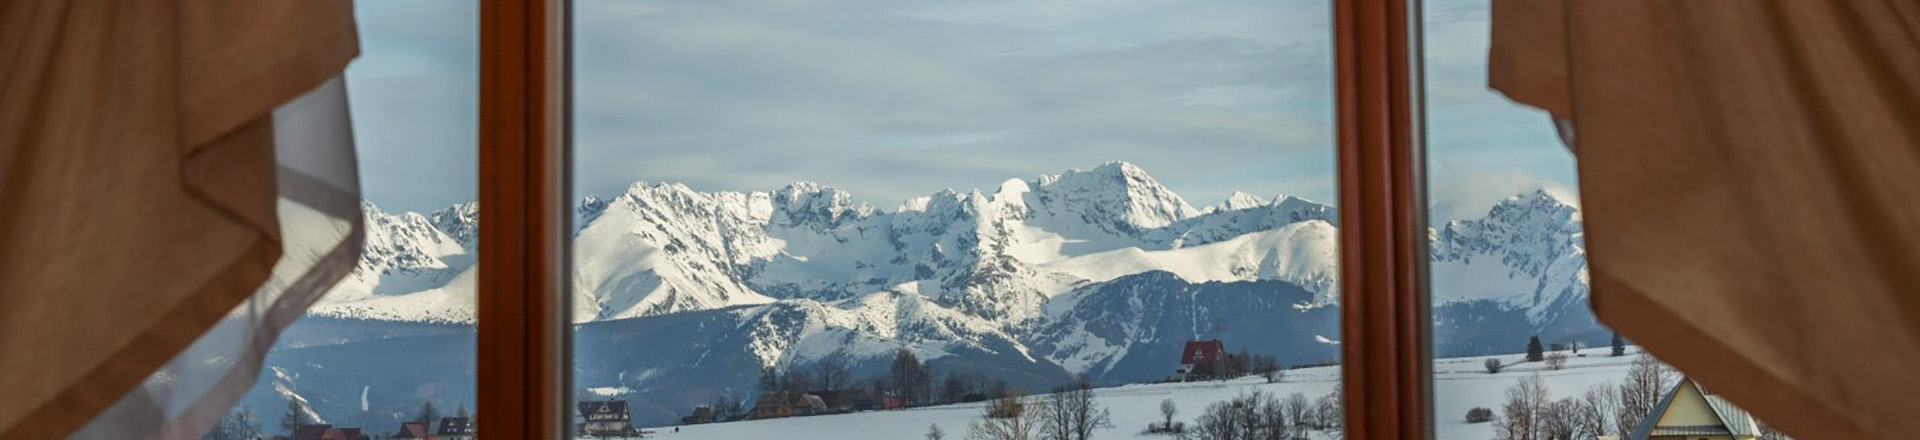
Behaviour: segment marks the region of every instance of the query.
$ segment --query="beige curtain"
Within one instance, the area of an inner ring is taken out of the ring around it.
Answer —
[[[1604,322],[1772,425],[1800,439],[1908,439],[1920,434],[1920,240],[1920,2],[1903,0],[1494,0],[1490,85],[1516,100],[1545,109],[1571,124],[1568,137],[1577,154],[1595,311]]]
[[[260,360],[278,331],[350,269],[361,245],[358,186],[345,114],[345,91],[337,77],[358,51],[349,0],[253,1],[181,0],[15,0],[0,3],[0,372],[0,390],[0,439],[61,439],[93,419],[85,438],[196,438],[251,384]]]

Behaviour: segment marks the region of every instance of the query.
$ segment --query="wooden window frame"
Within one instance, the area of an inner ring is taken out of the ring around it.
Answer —
[[[480,265],[478,295],[477,412],[487,414],[487,436],[531,440],[561,440],[569,437],[569,327],[566,289],[569,269],[571,155],[568,140],[568,0],[480,0],[479,169]],[[1406,0],[1333,0],[1341,262],[1341,350],[1346,439],[1421,440],[1431,437],[1428,318],[1425,294],[1424,163],[1414,123],[1417,119],[1417,52],[1411,51],[1416,5]]]

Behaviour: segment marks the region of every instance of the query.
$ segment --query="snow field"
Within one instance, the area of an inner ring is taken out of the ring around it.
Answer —
[[[1483,407],[1497,410],[1507,388],[1523,378],[1537,373],[1545,379],[1555,399],[1574,396],[1601,382],[1620,383],[1638,350],[1630,346],[1626,356],[1610,357],[1606,346],[1582,350],[1586,357],[1571,357],[1563,370],[1549,371],[1541,362],[1523,362],[1523,354],[1495,355],[1509,365],[1498,374],[1487,374],[1481,365],[1487,357],[1438,359],[1434,365],[1436,439],[1441,440],[1490,440],[1493,436],[1491,423],[1467,424],[1463,416],[1470,408]],[[980,418],[984,402],[889,411],[875,411],[826,416],[800,417],[685,426],[676,434],[671,426],[645,428],[661,439],[713,440],[784,438],[829,438],[847,440],[892,440],[924,438],[929,425],[938,424],[949,439],[964,439],[968,423]],[[1255,390],[1284,396],[1298,392],[1313,400],[1332,392],[1339,384],[1339,366],[1289,370],[1284,382],[1269,384],[1262,379],[1249,377],[1230,381],[1129,385],[1095,390],[1098,404],[1110,410],[1115,427],[1099,431],[1095,438],[1167,438],[1141,433],[1149,423],[1161,420],[1159,406],[1162,399],[1172,399],[1179,409],[1174,419],[1190,423],[1209,405]]]

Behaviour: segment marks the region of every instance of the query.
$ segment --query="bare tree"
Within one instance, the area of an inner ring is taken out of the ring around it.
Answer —
[[[891,391],[904,398],[912,405],[921,405],[926,403],[931,393],[931,375],[922,362],[908,349],[902,348],[897,350],[889,371],[890,387]]]
[[[1300,440],[1306,438],[1308,426],[1290,412],[1287,404],[1275,395],[1255,390],[1225,401],[1216,402],[1208,406],[1196,420],[1193,428],[1181,437],[1199,440]],[[1296,394],[1303,403],[1306,397]]]
[[[1616,415],[1616,421],[1622,433],[1629,432],[1640,424],[1641,420],[1648,415],[1664,396],[1674,380],[1674,373],[1651,355],[1643,352],[1635,357],[1624,381],[1619,387],[1620,410]]]
[[[1483,365],[1486,371],[1490,374],[1496,374],[1501,371],[1503,364],[1498,358],[1489,358],[1484,361]]]
[[[851,373],[842,356],[827,356],[815,364],[816,373],[814,378],[822,391],[841,391],[848,387],[852,379]]]
[[[1315,416],[1307,397],[1301,393],[1296,392],[1289,395],[1280,403],[1288,423],[1297,427],[1305,428]]]
[[[796,393],[806,393],[818,389],[819,384],[814,375],[796,365],[794,368],[783,371],[782,375],[783,381],[783,390]]]
[[[1578,427],[1574,421],[1575,414],[1581,411],[1578,407],[1582,405],[1581,401],[1570,398],[1566,398],[1546,404],[1540,415],[1540,438],[1546,440],[1574,440],[1578,434]]]
[[[1160,404],[1160,411],[1164,421],[1163,429],[1172,430],[1173,420],[1177,413],[1177,407],[1175,403],[1171,398],[1166,398]]]
[[[925,440],[944,440],[945,432],[940,428],[938,424],[930,424],[925,436]]]
[[[1036,400],[1035,404],[1025,410],[1036,416],[1036,421],[1040,426],[1040,438],[1047,440],[1073,440],[1072,418],[1070,414],[1071,409],[1067,394],[1069,389],[1063,387],[1055,387],[1053,392]]]
[[[1312,417],[1314,428],[1325,431],[1331,437],[1337,439],[1344,435],[1344,401],[1342,388],[1336,386],[1332,392],[1317,399],[1315,403],[1316,416]]]
[[[995,399],[984,408],[981,419],[969,423],[968,440],[1036,440],[1039,429],[1036,417],[1028,412],[1029,400],[1017,390]]]
[[[1618,403],[1617,396],[1613,391],[1613,385],[1609,382],[1598,384],[1589,388],[1582,396],[1582,412],[1576,416],[1575,423],[1584,435],[1595,438],[1612,434],[1613,426],[1609,423],[1611,415],[1618,412]],[[1623,432],[1617,436],[1625,436]]]
[[[242,407],[238,410],[228,413],[210,430],[202,436],[202,440],[249,440],[257,438],[261,435],[259,422],[251,408]]]
[[[1206,407],[1195,421],[1189,432],[1195,440],[1240,440],[1252,438],[1252,434],[1247,430],[1261,394],[1258,390],[1248,394],[1243,394],[1230,400],[1212,403]]]
[[[730,390],[717,397],[711,407],[712,415],[715,421],[726,421],[736,417],[744,413],[744,405],[741,398]]]
[[[1506,391],[1507,402],[1502,405],[1502,416],[1495,424],[1496,440],[1547,440],[1542,437],[1544,413],[1549,410],[1550,394],[1544,382],[1538,375],[1534,374],[1522,379]]]
[[[1564,368],[1568,360],[1568,356],[1565,352],[1555,351],[1545,356],[1545,366],[1550,370],[1560,370]]]
[[[1072,440],[1089,440],[1095,430],[1113,427],[1109,410],[1099,405],[1088,379],[1083,375],[1078,375],[1072,388],[1063,393],[1066,397],[1062,400],[1067,407],[1065,413],[1069,420],[1067,425],[1070,429]]]

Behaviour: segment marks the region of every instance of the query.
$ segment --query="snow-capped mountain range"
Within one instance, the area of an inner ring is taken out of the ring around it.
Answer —
[[[927,313],[949,313],[972,320],[961,327],[988,329],[1017,337],[1046,326],[1061,307],[1048,305],[1064,294],[1129,275],[1162,271],[1188,283],[1270,280],[1294,284],[1313,294],[1293,308],[1333,306],[1338,298],[1337,212],[1330,206],[1290,196],[1264,198],[1236,191],[1220,205],[1197,209],[1132,163],[1111,162],[1092,169],[1006,181],[991,193],[946,191],[907,200],[891,211],[858,202],[846,191],[804,181],[767,192],[701,192],[681,184],[637,182],[616,197],[585,197],[576,209],[574,321],[582,323],[749,305],[812,302],[823,306],[818,313],[876,314],[859,306],[864,298],[906,295],[925,301]],[[1584,304],[1586,287],[1578,210],[1545,190],[1503,200],[1481,219],[1456,220],[1430,232],[1436,304],[1493,302],[1502,310],[1524,310],[1530,324],[1543,324]],[[388,213],[367,202],[368,246],[357,271],[311,312],[324,317],[415,322],[472,323],[476,205],[468,202],[427,214]],[[865,326],[882,335],[898,330]]]
[[[581,201],[576,239],[575,322],[586,322],[798,299],[843,300],[877,292],[902,291],[927,296],[940,304],[1014,328],[1039,320],[1042,303],[1077,286],[1150,270],[1167,270],[1193,282],[1275,279],[1296,283],[1318,294],[1312,304],[1330,303],[1337,294],[1333,225],[1336,215],[1332,207],[1285,195],[1266,200],[1237,192],[1223,206],[1196,209],[1132,164],[1113,162],[1094,169],[1005,182],[994,193],[945,191],[908,200],[892,211],[858,203],[845,191],[805,181],[767,192],[701,192],[673,183],[635,183],[624,193],[604,200],[592,196]],[[471,301],[449,301],[454,295],[471,295],[470,281],[461,281],[472,265],[474,205],[468,202],[427,215],[386,213],[368,203],[369,251],[353,277],[312,312],[323,316],[408,321],[471,322]]]
[[[878,370],[895,349],[910,349],[942,371],[973,371],[1042,388],[1079,373],[1104,382],[1152,381],[1168,374],[1179,345],[1189,339],[1222,337],[1231,348],[1272,355],[1294,365],[1338,360],[1338,213],[1330,206],[1294,197],[1234,193],[1218,206],[1196,208],[1132,163],[1111,162],[1089,170],[1008,180],[991,192],[943,190],[883,209],[857,202],[845,191],[807,181],[756,192],[702,192],[677,183],[635,183],[618,196],[582,198],[576,210],[574,302],[576,381],[580,386],[633,390],[646,396],[635,417],[668,419],[681,405],[709,401],[718,391],[750,384],[760,368],[801,367],[833,355]],[[324,318],[286,338],[312,345],[286,353],[265,383],[324,402],[312,393],[400,385],[367,382],[325,359],[428,356],[444,367],[432,377],[388,378],[463,387],[459,374],[470,374],[470,335],[447,334],[474,320],[476,205],[464,203],[427,214],[389,213],[367,203],[367,251],[354,274],[309,313]],[[1448,356],[1517,350],[1529,335],[1599,344],[1606,336],[1586,308],[1587,283],[1578,209],[1546,191],[1508,197],[1481,218],[1452,221],[1431,232],[1437,354]],[[254,396],[260,406],[280,397]]]

